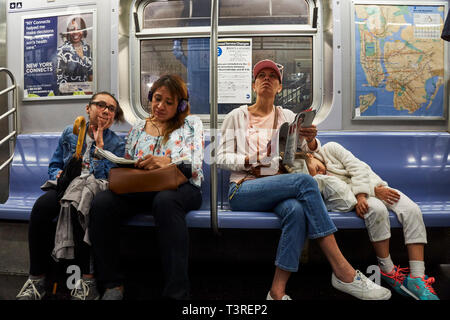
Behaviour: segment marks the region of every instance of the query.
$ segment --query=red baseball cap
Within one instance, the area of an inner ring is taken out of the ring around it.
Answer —
[[[282,80],[283,72],[282,74],[283,67],[282,65],[274,62],[274,61],[267,59],[258,62],[254,65],[253,72],[253,76],[255,79],[257,75],[262,69],[269,68],[273,70],[277,73],[280,82],[281,84]]]

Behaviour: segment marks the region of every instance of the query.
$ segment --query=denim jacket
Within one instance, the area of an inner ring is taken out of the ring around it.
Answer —
[[[76,146],[78,138],[77,135],[73,134],[73,125],[69,125],[64,130],[58,142],[58,145],[50,161],[48,170],[49,180],[55,180],[57,175],[60,170],[63,170],[76,151]],[[104,159],[98,159],[94,158],[95,144],[94,140],[90,152],[90,173],[94,174],[95,178],[101,179],[102,178],[107,180],[110,168],[117,166],[108,160]],[[107,129],[103,131],[104,149],[112,152],[119,157],[123,157],[125,149],[125,143],[123,139],[115,134],[112,130]],[[85,152],[86,148],[86,144],[84,141],[82,151],[82,156]],[[85,128],[89,128],[89,123],[87,123]]]

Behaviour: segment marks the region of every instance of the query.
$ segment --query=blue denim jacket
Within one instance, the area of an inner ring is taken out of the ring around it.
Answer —
[[[48,171],[50,181],[51,180],[55,180],[58,172],[64,168],[75,153],[78,136],[73,133],[73,125],[69,125],[64,130],[58,142],[58,145],[50,161]],[[93,173],[96,178],[101,179],[107,179],[110,168],[117,166],[108,160],[104,159],[94,159],[95,140],[90,151],[91,156],[90,159],[90,173]],[[115,134],[112,130],[107,129],[103,131],[104,149],[112,152],[116,155],[122,157],[124,156],[125,147],[125,143],[123,139]],[[86,149],[86,143],[83,143],[82,154],[84,154]],[[89,128],[89,122],[85,125]]]

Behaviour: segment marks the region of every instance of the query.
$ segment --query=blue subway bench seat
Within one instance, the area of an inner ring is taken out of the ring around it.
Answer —
[[[352,152],[356,156],[370,165],[376,173],[389,183],[391,187],[401,190],[420,206],[427,227],[450,227],[450,134],[441,132],[353,132],[335,131],[333,132],[320,132],[318,137],[323,144],[330,141],[336,141]],[[34,202],[43,192],[39,188],[48,178],[47,170],[49,161],[56,147],[60,134],[56,133],[24,134],[18,136],[13,160],[10,172],[10,193],[8,201],[0,206],[0,220],[28,220]],[[218,228],[267,229],[275,229],[280,227],[280,220],[273,212],[230,212],[227,198],[229,171],[218,169],[217,191]],[[205,154],[205,161],[203,165],[205,180],[202,185],[203,202],[200,209],[189,212],[186,218],[189,227],[200,228],[211,228],[210,205],[210,156]],[[356,216],[355,212],[342,213],[330,212],[330,216],[339,229],[365,228],[364,221]],[[143,226],[154,226],[153,217],[147,212],[142,212],[127,221],[128,225]],[[391,226],[395,228],[401,226],[395,215],[390,213]],[[209,142],[208,135],[205,140],[207,146]],[[122,138],[126,135],[121,133]]]

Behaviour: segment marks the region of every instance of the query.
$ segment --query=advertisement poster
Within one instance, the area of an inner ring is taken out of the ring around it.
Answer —
[[[24,100],[40,100],[60,98],[85,98],[92,95],[95,90],[95,53],[94,49],[95,39],[95,10],[87,12],[67,13],[48,16],[42,16],[24,17],[23,26],[24,43],[23,48],[24,67],[23,71],[24,89]]]
[[[440,37],[444,23],[444,19],[446,10],[444,5],[436,5],[423,3],[412,5],[373,4],[366,2],[354,4],[354,78],[353,82],[354,90],[354,119],[369,120],[379,119],[383,120],[394,119],[404,119],[433,120],[445,118],[446,82],[446,47]]]
[[[252,39],[218,39],[218,103],[251,103],[252,77]]]

